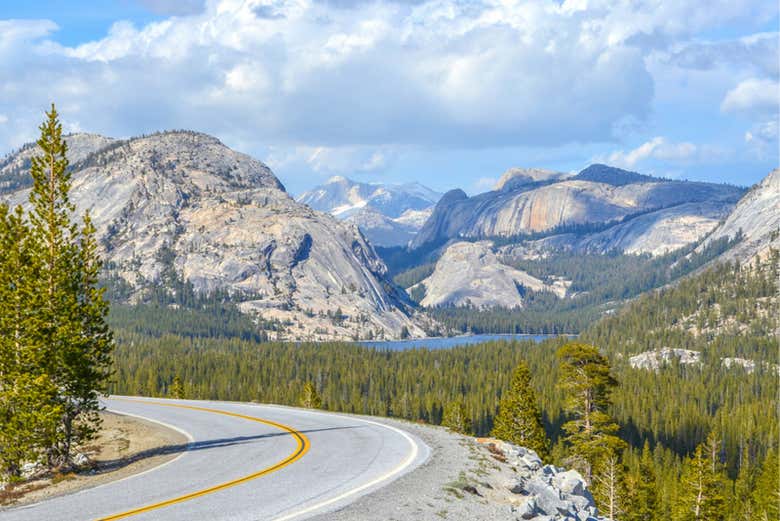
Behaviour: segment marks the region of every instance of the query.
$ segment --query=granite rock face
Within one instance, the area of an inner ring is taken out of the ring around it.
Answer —
[[[509,175],[500,185],[502,189],[469,197],[461,191],[449,191],[438,203],[431,216],[412,242],[414,248],[432,244],[440,244],[454,238],[520,237],[535,234],[553,234],[575,228],[579,231],[575,238],[600,233],[593,241],[594,245],[602,244],[601,248],[624,248],[632,252],[660,252],[675,248],[683,241],[695,242],[716,226],[719,218],[728,213],[743,193],[741,189],[731,186],[658,179],[601,165],[594,165],[574,176],[569,176],[543,171],[544,175],[519,174]],[[682,231],[667,232],[679,224]],[[567,244],[572,248],[578,244]]]
[[[504,487],[517,498],[512,509],[514,520],[563,520],[596,521],[606,519],[599,516],[592,496],[587,487],[585,479],[575,470],[566,470],[550,465],[544,465],[536,453],[529,449],[498,440],[483,440],[488,443],[493,453],[501,456],[515,471],[515,475]]]
[[[132,300],[142,300],[149,288],[160,283],[171,268],[182,279],[190,281],[197,291],[228,290],[243,311],[285,324],[285,340],[379,337],[398,338],[402,331],[413,336],[423,336],[404,295],[385,279],[386,267],[357,228],[294,201],[266,165],[246,155],[231,150],[215,138],[197,132],[168,132],[122,141],[111,141],[74,162],[72,197],[80,212],[89,209],[99,233],[104,255],[114,273],[132,286]],[[4,196],[12,203],[25,203],[28,190],[20,189]]]
[[[434,206],[442,195],[418,183],[409,183],[396,185],[386,184],[360,183],[340,176],[330,178],[326,183],[300,195],[297,200],[316,210],[330,213],[340,219],[358,225],[373,244],[384,246],[405,245],[411,240],[430,215]]]
[[[780,249],[780,169],[774,169],[763,180],[748,191],[721,225],[717,227],[701,246],[703,248],[711,241],[726,237],[733,238],[741,232],[743,236],[743,240],[725,254],[724,259],[735,259],[744,262],[748,262],[757,255],[765,255],[770,247],[774,249]]]
[[[470,305],[479,308],[501,307],[514,308],[523,306],[525,293],[530,290],[535,292],[548,291],[555,293],[559,297],[565,296],[567,285],[561,281],[552,284],[548,284],[522,271],[503,264],[492,250],[492,244],[488,240],[477,242],[457,242],[448,246],[437,262],[433,273],[420,283],[425,289],[425,296],[420,304],[432,307],[445,305],[462,306]]]

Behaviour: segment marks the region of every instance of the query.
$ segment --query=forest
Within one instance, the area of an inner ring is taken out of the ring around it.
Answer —
[[[571,296],[562,299],[549,292],[536,292],[525,289],[523,312],[506,308],[441,307],[427,308],[427,312],[443,325],[455,331],[479,334],[500,333],[557,334],[582,332],[603,315],[617,309],[626,301],[646,292],[673,282],[693,272],[741,241],[741,237],[716,240],[698,252],[694,244],[663,256],[637,255],[614,252],[606,254],[576,254],[561,252],[544,258],[529,260],[506,255],[501,256],[502,262],[545,281],[558,277],[572,281],[568,291]],[[404,288],[413,286],[431,274],[435,267],[435,262],[425,262],[413,267],[409,267],[394,276],[394,282]],[[411,296],[418,303],[425,295],[421,284]]]
[[[748,266],[724,263],[659,291],[639,297],[624,309],[584,329],[578,340],[598,346],[607,359],[616,384],[609,394],[608,413],[618,426],[617,434],[625,447],[619,458],[627,489],[642,476],[653,475],[654,517],[620,519],[689,519],[678,512],[688,490],[684,484],[696,462],[701,463],[709,449],[710,478],[723,506],[716,519],[750,519],[745,512],[769,513],[767,519],[776,519],[778,491],[774,472],[778,441],[777,311],[778,251],[767,259]],[[556,354],[570,339],[563,337],[542,342],[493,342],[444,350],[383,351],[348,343],[296,344],[264,342],[249,335],[249,325],[225,310],[223,325],[208,304],[170,309],[160,316],[157,309],[146,311],[164,318],[153,327],[119,307],[110,317],[117,335],[116,370],[113,393],[171,396],[175,380],[182,385],[175,393],[188,397],[298,404],[305,385],[314,385],[323,409],[386,416],[439,424],[451,402],[462,403],[473,434],[484,435],[491,433],[499,404],[509,388],[513,370],[521,361],[527,364],[553,462],[566,462],[570,451],[563,428],[571,419],[561,387],[561,367]],[[654,371],[632,368],[627,357],[664,346],[700,350],[703,356],[701,365],[686,366],[673,362]],[[723,366],[722,357],[742,357],[757,362],[752,370]],[[178,318],[203,325],[187,335],[177,328]]]

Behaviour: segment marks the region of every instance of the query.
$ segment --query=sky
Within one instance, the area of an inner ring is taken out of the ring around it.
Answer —
[[[266,162],[294,195],[340,174],[360,181],[398,183],[416,181],[441,191],[459,187],[472,194],[491,189],[503,171],[511,167],[535,167],[575,172],[596,161],[652,175],[750,186],[779,165],[780,69],[778,3],[770,0],[429,0],[27,0],[0,0],[0,156],[34,139],[45,109],[55,101],[66,129],[123,138],[166,129],[191,129],[213,134],[229,146]]]

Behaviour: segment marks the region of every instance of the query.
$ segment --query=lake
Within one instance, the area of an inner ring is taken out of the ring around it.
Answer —
[[[443,349],[464,345],[468,345],[497,340],[533,340],[537,342],[556,337],[557,335],[501,334],[482,334],[475,335],[448,337],[438,337],[404,340],[380,341],[365,341],[357,342],[361,345],[380,349],[399,350],[405,350],[414,348]]]

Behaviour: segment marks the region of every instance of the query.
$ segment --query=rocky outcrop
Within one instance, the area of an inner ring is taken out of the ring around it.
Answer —
[[[514,518],[518,520],[536,520],[540,521],[565,520],[596,521],[604,518],[599,517],[593,498],[583,477],[576,470],[566,470],[550,465],[545,465],[534,451],[499,440],[479,440],[488,445],[493,453],[515,470],[515,475],[505,484],[505,488],[517,498],[512,507]]]
[[[196,291],[228,290],[243,311],[282,325],[284,339],[312,339],[380,337],[396,338],[406,331],[414,337],[424,334],[410,315],[405,295],[385,279],[386,267],[357,228],[294,201],[266,165],[246,155],[235,152],[211,136],[192,132],[166,132],[112,143],[74,163],[72,199],[81,212],[89,208],[98,229],[104,255],[113,272],[132,286],[132,300],[142,300],[149,288],[164,283],[171,274],[192,283]],[[26,201],[28,191],[20,190],[6,196],[12,203]]]
[[[430,214],[434,205],[441,198],[440,194],[418,183],[410,183],[398,185],[361,183],[339,176],[329,179],[326,183],[300,195],[297,200],[316,210],[330,213],[338,218],[357,224],[373,244],[384,246],[405,245],[411,240]]]
[[[698,351],[685,349],[664,347],[660,349],[640,353],[629,358],[629,365],[634,368],[655,371],[675,361],[681,365],[685,365],[698,366],[702,364],[702,353]],[[729,369],[740,369],[749,374],[755,371],[757,367],[774,370],[776,372],[780,373],[780,365],[767,363],[758,363],[753,360],[736,357],[724,357],[720,359],[722,367]]]
[[[508,191],[520,188],[527,188],[553,182],[558,181],[570,176],[570,174],[537,168],[511,168],[504,172],[495,186],[493,190],[499,190]]]
[[[416,248],[431,244],[440,244],[451,238],[524,237],[576,230],[575,240],[594,233],[604,233],[595,241],[607,244],[624,245],[636,251],[662,251],[690,238],[697,241],[714,226],[713,219],[728,212],[743,193],[741,189],[731,186],[657,179],[600,165],[595,165],[572,177],[556,177],[551,174],[545,181],[514,184],[509,177],[501,190],[484,193],[470,198],[461,191],[451,191],[440,200],[429,219],[414,239],[412,246]],[[675,220],[688,226],[680,237],[666,238],[663,231],[675,225]],[[643,215],[645,219],[634,223],[633,230],[626,227],[609,230]],[[630,235],[629,240],[620,237]]]
[[[419,284],[425,288],[425,296],[420,303],[424,306],[473,306],[478,308],[501,307],[514,308],[523,306],[524,298],[527,291],[550,291],[561,297],[565,296],[567,285],[560,280],[554,284],[548,284],[524,272],[501,263],[492,250],[492,244],[488,240],[478,242],[458,242],[448,246],[438,261],[433,273]]]
[[[696,242],[717,227],[722,220],[728,215],[731,205],[720,202],[706,202],[687,203],[641,215],[616,225],[604,231],[575,238],[570,243],[573,250],[579,252],[602,253],[613,251],[619,251],[630,254],[641,254],[662,255]]]
[[[29,174],[31,157],[37,153],[39,147],[34,143],[28,143],[15,152],[9,154],[0,161],[0,194],[6,193],[31,186],[33,181]],[[95,134],[77,133],[64,136],[68,147],[67,156],[71,165],[84,161],[88,156],[113,142],[113,139]]]
[[[701,362],[701,354],[699,351],[676,348],[671,348],[665,347],[657,350],[644,352],[630,357],[629,360],[631,367],[639,369],[656,370],[663,366],[671,363],[676,360],[680,365],[699,365]]]
[[[726,237],[733,238],[741,233],[743,238],[741,242],[725,254],[722,258],[729,260],[733,259],[748,262],[757,255],[763,255],[771,248],[780,249],[780,169],[775,169],[766,176],[763,180],[748,191],[721,225],[716,228],[699,248],[703,248],[712,241]]]

